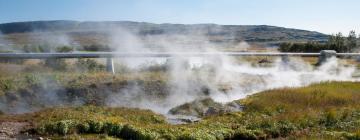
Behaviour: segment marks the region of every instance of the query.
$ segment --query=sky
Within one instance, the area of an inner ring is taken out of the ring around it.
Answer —
[[[328,34],[339,32],[347,35],[350,30],[354,30],[360,34],[360,0],[0,0],[0,23],[23,21],[50,20],[67,20],[90,21],[134,21],[158,23],[180,23],[187,24],[210,23],[232,25],[270,25],[316,31]]]

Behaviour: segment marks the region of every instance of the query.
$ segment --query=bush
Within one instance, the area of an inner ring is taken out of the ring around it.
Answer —
[[[56,50],[56,52],[60,52],[65,53],[66,52],[70,52],[74,51],[74,48],[70,46],[60,46],[62,47],[57,47]]]
[[[89,133],[90,131],[90,126],[87,122],[83,122],[77,125],[78,132],[83,133]]]
[[[57,123],[57,133],[60,134],[64,135],[69,133],[71,129],[73,129],[75,125],[74,125],[75,123],[71,120],[64,120]]]
[[[285,137],[287,136],[297,129],[295,125],[290,122],[286,121],[280,121],[279,123],[278,121],[278,125],[279,131],[281,136]]]
[[[263,137],[265,137],[265,135],[262,131],[256,130],[249,130],[241,128],[236,130],[233,138],[231,139],[241,139],[254,140],[259,139]]]
[[[360,132],[356,132],[358,133],[345,133],[344,136],[347,140],[360,140]]]
[[[320,120],[320,124],[323,124],[327,127],[334,127],[338,121],[337,116],[337,115],[336,111],[332,110],[325,112],[324,117]]]
[[[103,122],[91,120],[86,122],[89,124],[89,132],[87,133],[94,133],[98,134],[103,132],[104,129],[103,128],[104,124],[103,126]]]
[[[24,52],[31,53],[37,53],[46,52],[50,52],[50,48],[52,47],[45,45],[25,45],[22,47],[22,51]]]
[[[145,140],[150,140],[157,139],[159,137],[158,134],[152,131],[145,129],[137,129],[134,127],[130,125],[125,125],[122,130],[121,133],[121,137],[127,139]]]
[[[216,137],[201,129],[197,129],[193,130],[192,129],[188,129],[180,135],[177,139],[182,140],[204,140],[202,139],[209,140],[214,140],[218,139]]]
[[[101,64],[98,64],[95,60],[91,59],[78,59],[78,61],[76,63],[77,68],[78,68],[82,71],[101,71],[105,70],[105,66]]]
[[[321,51],[322,50],[334,49],[337,50],[334,48],[332,48],[326,44],[324,44],[316,42],[309,42],[305,43],[281,43],[279,46],[279,51],[284,52],[316,52],[316,53]]]
[[[5,91],[7,91],[15,88],[16,86],[14,83],[14,81],[10,79],[0,79],[0,90]]]
[[[34,74],[27,74],[24,76],[26,83],[28,83],[30,85],[40,85],[41,81],[40,83],[40,80],[38,76]]]
[[[38,129],[37,130],[38,133],[43,134],[57,134],[64,135],[69,134],[74,132],[76,124],[73,120],[62,120],[60,121],[46,124]]]
[[[121,136],[121,132],[123,128],[124,127],[120,124],[112,123],[108,123],[108,122],[104,124],[104,132],[111,136],[121,137],[119,136]]]
[[[63,59],[53,58],[49,58],[51,59],[46,59],[45,62],[45,66],[46,66],[55,70],[65,70],[67,69],[67,65],[65,60]]]
[[[109,47],[110,46],[105,45],[94,44],[85,46],[82,47],[84,51],[112,51],[114,50]]]

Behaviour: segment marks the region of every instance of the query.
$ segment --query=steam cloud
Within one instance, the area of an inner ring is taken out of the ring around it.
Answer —
[[[269,67],[255,66],[244,60],[236,61],[234,58],[222,55],[207,57],[188,57],[176,56],[166,59],[150,58],[133,60],[133,58],[120,60],[123,63],[130,64],[135,69],[149,64],[155,64],[166,65],[170,78],[169,82],[167,83],[170,88],[169,94],[164,99],[150,98],[146,96],[147,92],[135,84],[125,90],[110,96],[106,102],[110,106],[119,106],[143,108],[150,109],[160,113],[166,114],[168,110],[176,106],[198,99],[209,97],[218,102],[224,103],[243,98],[254,93],[265,90],[284,87],[297,87],[325,81],[356,81],[360,80],[353,75],[356,71],[355,66],[345,66],[341,64],[337,58],[332,58],[326,63],[319,67],[315,67],[299,58],[293,58],[288,62],[284,62],[279,58]],[[119,52],[152,52],[154,51],[144,46],[145,41],[152,40],[154,44],[162,49],[162,51],[171,52],[217,52],[215,45],[208,41],[205,35],[163,35],[141,38],[128,32],[122,30],[114,36],[115,43]],[[249,46],[246,42],[242,42],[235,47],[246,50]],[[116,38],[121,34],[121,38]]]
[[[49,49],[50,52],[56,52],[56,47],[63,46],[70,46],[75,44],[71,37],[67,34],[63,32],[47,32],[35,31],[28,35],[31,40],[35,40],[37,41],[33,43],[39,45],[45,45],[50,48]]]
[[[8,47],[11,43],[9,40],[5,39],[5,38],[1,31],[0,32],[0,51],[6,51],[13,50],[9,47]]]
[[[164,90],[167,94],[160,96],[156,94],[151,94],[144,88],[142,84],[135,81],[116,92],[106,92],[109,94],[104,94],[104,104],[108,106],[117,107],[132,107],[150,109],[160,113],[166,114],[172,108],[185,103],[198,99],[209,97],[218,102],[224,103],[243,98],[254,93],[265,90],[284,87],[296,87],[303,86],[324,81],[359,81],[360,79],[353,76],[357,69],[353,66],[345,66],[340,63],[338,59],[333,58],[319,67],[315,67],[299,58],[293,58],[285,62],[278,58],[269,66],[265,66],[254,65],[247,61],[240,58],[229,57],[222,55],[215,55],[207,57],[196,57],[174,56],[170,58],[131,58],[117,59],[116,63],[125,65],[135,72],[139,71],[145,67],[157,66],[166,68],[166,72],[169,76]],[[217,52],[217,46],[208,40],[207,36],[200,33],[194,34],[186,34],[178,35],[170,34],[147,36],[139,36],[120,28],[111,31],[110,46],[115,47],[117,52]],[[30,99],[23,99],[24,101],[14,105],[9,103],[8,99],[0,98],[0,110],[13,113],[19,113],[37,110],[38,108],[29,108],[31,102],[36,102],[46,107],[65,105],[80,105],[84,104],[83,99],[65,99],[64,95],[59,95],[58,91],[64,90],[59,86],[55,92],[50,89],[42,94]],[[61,45],[68,45],[70,39],[66,36],[60,36],[59,38],[49,39],[50,43],[61,43]],[[246,50],[250,46],[245,42],[241,42],[235,47]],[[46,90],[48,81],[43,80],[41,85]]]

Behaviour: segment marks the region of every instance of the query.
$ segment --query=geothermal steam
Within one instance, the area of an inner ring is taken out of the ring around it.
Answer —
[[[138,73],[141,77],[141,72],[156,67],[161,70],[168,76],[165,89],[152,89],[155,91],[148,91],[140,81],[132,81],[127,85],[116,91],[111,90],[101,91],[107,94],[94,94],[94,96],[101,96],[105,105],[115,107],[132,107],[150,109],[160,113],[166,114],[172,108],[185,103],[204,98],[211,98],[218,102],[224,103],[243,98],[254,93],[265,90],[284,87],[296,87],[303,86],[324,81],[359,81],[360,79],[353,76],[356,70],[355,66],[345,66],[340,63],[338,59],[333,58],[319,67],[315,67],[299,58],[292,58],[288,61],[282,61],[280,58],[275,60],[270,66],[255,65],[241,58],[230,57],[223,55],[215,55],[207,57],[187,57],[178,55],[168,58],[128,58],[116,59],[115,63],[124,65],[134,73]],[[138,36],[123,29],[118,29],[111,32],[111,37],[109,46],[113,46],[119,52],[183,52],[217,52],[217,46],[209,41],[206,35],[196,34],[189,34],[175,35],[171,34],[147,36]],[[45,78],[40,85],[41,89],[50,88],[32,98],[20,97],[12,97],[15,98],[20,98],[18,104],[11,104],[10,100],[3,97],[0,98],[0,110],[4,112],[17,113],[27,112],[37,110],[42,108],[29,108],[35,103],[45,107],[64,106],[80,105],[84,104],[83,99],[73,99],[72,94],[65,98],[63,92],[67,92],[61,87],[57,87],[55,91],[51,89],[49,79]],[[51,37],[47,40],[53,43],[63,45],[67,45],[70,39],[69,37],[62,35],[58,40]],[[249,44],[243,43],[236,44],[236,48],[242,50],[249,48]],[[168,93],[161,96],[159,90],[163,90]],[[160,94],[149,94],[151,92]]]
[[[274,61],[271,66],[265,67],[253,65],[244,60],[235,60],[235,58],[222,55],[217,55],[209,57],[186,57],[177,55],[166,59],[153,58],[135,59],[123,59],[118,61],[118,63],[124,63],[129,65],[135,71],[140,68],[152,64],[159,65],[165,67],[169,76],[168,85],[170,93],[164,98],[159,99],[146,97],[147,91],[142,90],[135,84],[119,93],[116,93],[107,100],[107,105],[112,106],[121,106],[143,108],[150,109],[160,113],[167,113],[170,109],[179,105],[199,99],[209,97],[218,102],[224,103],[243,98],[250,94],[269,89],[285,87],[296,87],[303,86],[324,81],[355,81],[360,79],[354,77],[355,67],[342,65],[336,58],[332,58],[326,63],[318,67],[315,67],[299,58],[291,58],[290,61],[283,61],[279,58]],[[170,52],[216,52],[214,45],[207,40],[206,36],[180,35],[167,35],[151,37],[138,37],[128,32],[122,30],[114,35],[112,46],[119,46],[116,51],[123,52],[154,52],[151,48],[146,47],[144,40],[152,40],[152,43],[163,51]],[[244,41],[236,46],[239,49],[247,49],[249,46]]]

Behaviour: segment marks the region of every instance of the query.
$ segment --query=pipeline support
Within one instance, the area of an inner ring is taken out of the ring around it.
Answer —
[[[106,60],[106,71],[112,73],[114,76],[115,72],[113,58],[109,57],[107,57]]]

